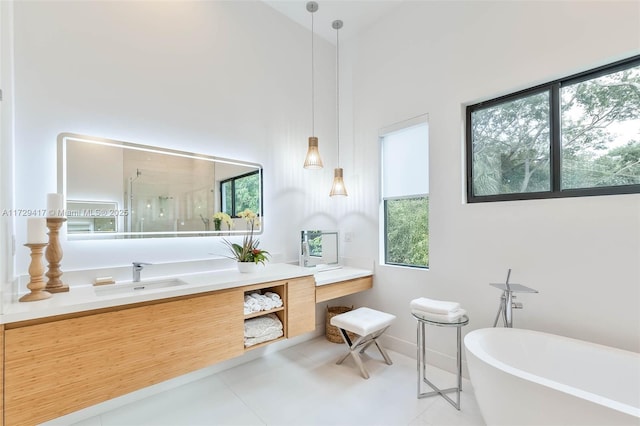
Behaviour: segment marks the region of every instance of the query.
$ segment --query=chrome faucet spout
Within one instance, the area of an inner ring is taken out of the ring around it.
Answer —
[[[141,271],[144,269],[144,265],[151,265],[151,263],[141,262],[132,262],[133,267],[132,271],[133,273],[132,278],[133,282],[138,282],[140,281]]]

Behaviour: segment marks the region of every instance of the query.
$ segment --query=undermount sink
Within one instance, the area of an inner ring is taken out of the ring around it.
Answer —
[[[95,288],[96,295],[101,296],[108,295],[133,293],[151,290],[181,286],[187,283],[177,278],[167,278],[169,279],[145,280],[138,282],[132,282],[121,284],[116,284],[99,286]]]

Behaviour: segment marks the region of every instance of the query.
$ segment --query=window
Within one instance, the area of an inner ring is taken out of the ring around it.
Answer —
[[[493,201],[629,193],[640,193],[640,55],[613,64],[468,107],[466,116],[467,198],[469,202]]]
[[[238,176],[220,182],[220,187],[222,211],[228,214],[232,217],[237,217],[239,212],[249,209],[256,213],[261,214],[260,208],[261,190],[261,175],[258,170],[250,173]]]
[[[384,220],[380,222],[383,245],[381,252],[385,264],[425,268],[429,267],[429,233],[428,229],[429,197],[429,180],[428,127],[425,116],[406,122],[403,127],[395,126],[381,133],[381,214]]]

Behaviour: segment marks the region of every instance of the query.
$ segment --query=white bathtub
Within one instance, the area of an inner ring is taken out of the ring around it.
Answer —
[[[482,415],[487,425],[530,425],[534,426],[553,425],[594,425],[603,426],[626,425],[640,426],[640,354],[555,335],[528,330],[508,328],[487,328],[473,331],[466,335],[464,340],[470,377]]]

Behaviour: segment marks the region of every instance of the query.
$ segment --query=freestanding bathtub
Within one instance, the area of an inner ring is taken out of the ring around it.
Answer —
[[[530,425],[535,426],[558,425],[593,425],[604,426],[625,425],[640,426],[640,354],[564,337],[530,330],[507,328],[486,328],[473,331],[466,335],[464,340],[470,377],[481,413],[487,425]]]

